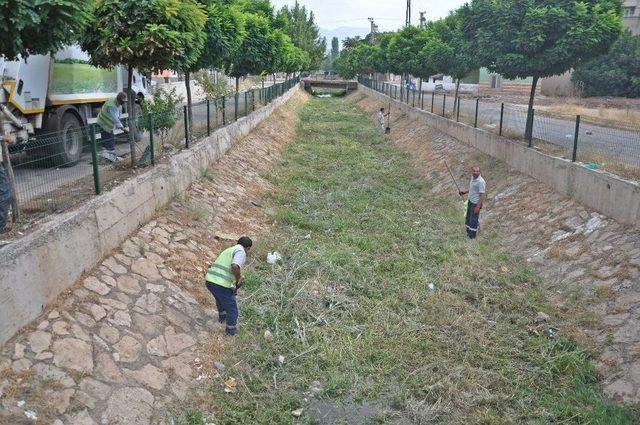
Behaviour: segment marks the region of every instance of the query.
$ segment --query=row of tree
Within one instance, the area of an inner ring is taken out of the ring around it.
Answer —
[[[473,0],[443,19],[430,22],[422,27],[408,26],[394,33],[370,34],[364,39],[355,38],[346,41],[333,67],[344,77],[352,78],[357,74],[386,73],[409,74],[422,79],[438,73],[452,76],[458,82],[476,68],[485,67],[510,79],[533,77],[528,111],[531,116],[537,83],[540,78],[561,74],[607,51],[621,33],[621,0],[584,0],[578,1],[556,0]],[[527,125],[527,136],[530,129]]]
[[[248,74],[260,75],[281,72],[292,72],[318,68],[324,58],[326,43],[319,35],[313,14],[297,3],[291,8],[285,7],[276,12],[268,0],[42,0],[36,1],[20,0],[0,3],[0,21],[5,29],[0,38],[0,54],[8,59],[55,51],[63,45],[77,42],[90,56],[90,62],[95,65],[108,68],[123,64],[129,71],[128,87],[132,86],[133,68],[143,72],[170,69],[184,73],[189,111],[191,110],[190,74],[201,69],[219,69],[236,78],[236,92],[240,78]],[[136,108],[131,108],[132,118]]]

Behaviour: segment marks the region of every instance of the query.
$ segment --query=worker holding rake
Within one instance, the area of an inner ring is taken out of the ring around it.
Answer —
[[[458,185],[448,165],[445,160],[445,165],[457,189],[460,196],[468,195],[465,204],[465,223],[468,239],[475,239],[479,228],[479,216],[485,199],[486,183],[481,175],[480,166],[472,166],[472,178],[470,182],[468,190],[461,190]]]
[[[472,178],[470,182],[468,190],[460,190],[458,195],[462,196],[467,195],[468,202],[465,220],[466,229],[469,239],[475,239],[479,228],[479,216],[485,199],[486,183],[481,175],[480,166],[472,166]]]

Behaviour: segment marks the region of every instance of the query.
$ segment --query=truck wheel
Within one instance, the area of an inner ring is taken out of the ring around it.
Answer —
[[[49,145],[47,150],[48,162],[55,166],[64,167],[70,167],[76,165],[79,161],[82,153],[83,143],[85,138],[78,118],[72,112],[65,112],[57,124],[56,135],[49,140]]]

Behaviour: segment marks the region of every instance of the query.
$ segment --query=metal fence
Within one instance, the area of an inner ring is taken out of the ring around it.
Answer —
[[[105,142],[96,124],[79,127],[73,126],[60,132],[39,134],[25,146],[12,147],[11,162],[14,177],[15,195],[20,214],[35,218],[54,212],[61,212],[80,203],[93,196],[113,187],[145,166],[153,166],[167,154],[190,147],[208,136],[217,129],[234,122],[282,95],[299,82],[299,76],[269,86],[192,104],[190,112],[186,105],[181,105],[168,114],[140,114],[136,120],[137,136],[132,154],[127,134],[116,134],[116,153],[123,160],[113,163],[103,160],[101,155]],[[126,127],[130,124],[126,118],[122,121]],[[62,143],[68,144],[67,149],[62,149]]]
[[[472,125],[527,144],[528,146],[550,154],[585,163],[589,168],[602,168],[631,179],[640,179],[640,123],[630,123],[624,127],[605,125],[591,121],[587,117],[577,115],[572,119],[547,113],[540,110],[533,110],[533,116],[529,117],[525,106],[493,102],[477,98],[450,95],[445,93],[423,92],[364,77],[358,77],[359,83],[407,104],[466,124]],[[528,122],[532,130],[527,132]]]

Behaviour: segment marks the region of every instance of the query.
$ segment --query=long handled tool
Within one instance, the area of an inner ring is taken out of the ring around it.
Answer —
[[[391,103],[389,103],[387,115],[387,125],[385,129],[385,134],[390,134],[391,130],[390,125],[390,117],[391,107]]]
[[[458,193],[461,191],[458,185],[456,180],[453,175],[446,161],[444,159],[443,161],[455,185],[458,191]]]

